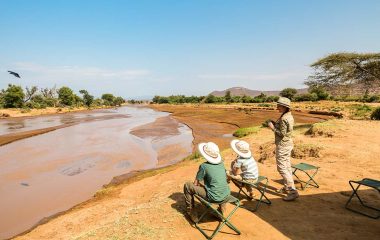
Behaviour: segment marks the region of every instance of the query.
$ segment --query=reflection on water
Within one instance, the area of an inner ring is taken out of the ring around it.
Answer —
[[[8,134],[39,129],[53,127],[58,126],[63,124],[67,124],[79,122],[87,118],[94,118],[99,117],[110,116],[120,114],[120,111],[112,110],[95,110],[90,113],[68,113],[56,115],[43,116],[35,117],[16,118],[6,119],[0,119],[0,135]]]
[[[43,218],[68,208],[91,197],[103,185],[109,182],[113,177],[127,173],[134,170],[149,169],[157,166],[157,156],[160,149],[167,147],[174,143],[186,150],[185,154],[189,154],[192,149],[192,140],[191,130],[182,124],[178,124],[178,134],[159,138],[140,138],[130,133],[131,129],[154,121],[158,118],[168,116],[168,113],[158,112],[145,108],[122,107],[116,110],[90,114],[78,114],[25,119],[25,125],[22,129],[31,129],[35,127],[46,127],[46,125],[67,123],[76,119],[95,115],[114,114],[128,114],[130,118],[120,118],[98,121],[86,122],[15,142],[0,147],[0,216],[7,216],[7,218],[0,218],[0,239],[14,235],[27,229]],[[176,161],[182,159],[185,155],[177,155]],[[2,132],[5,129],[2,124]]]

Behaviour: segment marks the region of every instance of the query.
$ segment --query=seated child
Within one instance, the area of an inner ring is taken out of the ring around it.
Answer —
[[[249,182],[256,182],[259,175],[258,170],[258,166],[251,153],[249,145],[247,142],[240,140],[231,140],[231,146],[234,151],[238,156],[231,164],[231,170],[227,171],[227,178],[230,180],[241,180]],[[254,196],[252,186],[248,185],[243,186],[246,188],[251,198],[255,197]],[[234,181],[232,182],[239,187],[241,186],[241,183]]]

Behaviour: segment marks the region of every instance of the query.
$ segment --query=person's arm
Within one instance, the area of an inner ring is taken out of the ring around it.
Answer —
[[[201,187],[205,186],[200,182],[203,181],[205,175],[205,171],[202,165],[200,165],[200,166],[195,179],[193,183],[194,183],[195,186],[203,186]]]
[[[233,172],[235,176],[237,176],[241,174],[242,173],[241,168],[242,163],[239,161],[237,159],[234,165]]]
[[[287,132],[288,124],[286,120],[281,119],[279,123],[279,127],[277,128],[271,123],[268,124],[269,127],[273,130],[275,134],[282,138],[286,135]]]

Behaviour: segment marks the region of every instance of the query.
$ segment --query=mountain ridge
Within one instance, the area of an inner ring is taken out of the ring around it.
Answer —
[[[278,96],[281,91],[280,90],[262,91],[258,90],[254,90],[242,87],[234,87],[219,91],[216,90],[210,93],[210,94],[218,97],[225,96],[226,92],[230,90],[231,96],[245,96],[243,95],[254,97],[259,95],[262,93],[268,96]],[[299,89],[296,89],[299,94],[307,93],[308,92],[308,88],[303,88]]]

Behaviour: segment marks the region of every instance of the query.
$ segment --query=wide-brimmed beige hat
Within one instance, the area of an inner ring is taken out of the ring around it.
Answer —
[[[212,164],[219,164],[222,160],[219,150],[219,148],[216,144],[212,142],[207,142],[209,143],[200,143],[198,146],[198,150],[207,161],[208,162]]]
[[[288,108],[291,108],[291,100],[285,97],[280,97],[277,102],[278,105],[281,105]]]
[[[233,149],[235,153],[237,153],[240,157],[245,158],[251,158],[252,154],[250,150],[249,144],[247,142],[240,140],[235,140],[237,139],[233,140],[232,140],[230,144],[232,149]]]

